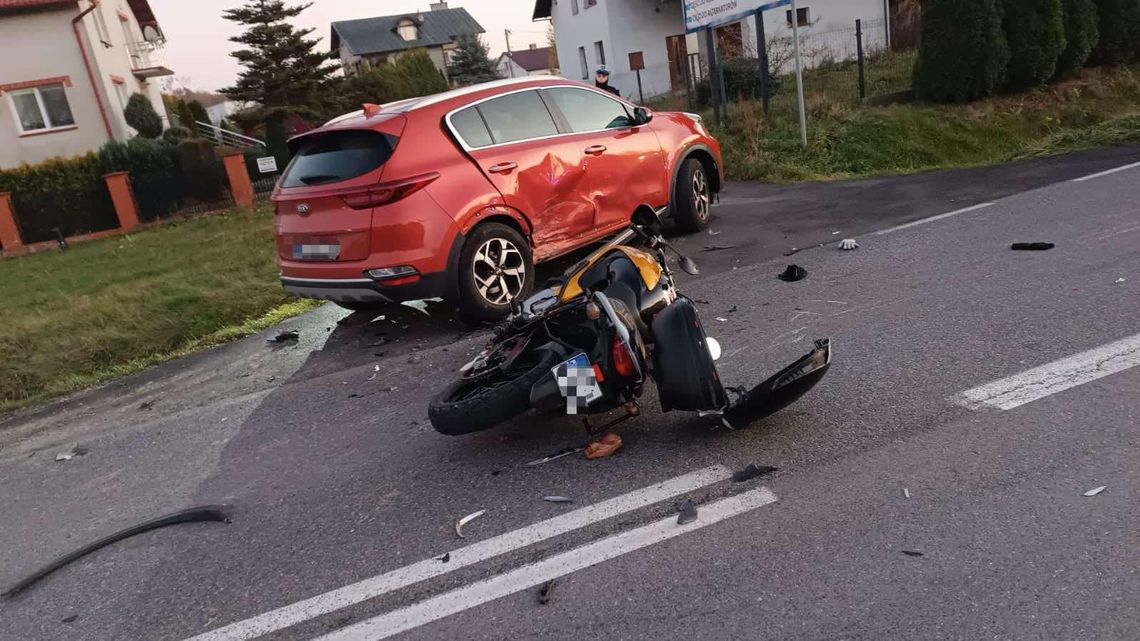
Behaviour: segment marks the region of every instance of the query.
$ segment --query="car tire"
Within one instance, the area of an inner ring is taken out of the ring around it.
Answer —
[[[512,300],[527,298],[533,288],[535,277],[531,248],[524,237],[516,230],[506,225],[492,222],[477,226],[466,240],[460,255],[458,292],[459,296],[458,305],[462,318],[471,321],[493,321],[501,319],[509,313]]]
[[[672,205],[672,217],[678,230],[684,233],[690,233],[706,229],[709,223],[713,195],[707,170],[700,160],[691,157],[684,160],[674,186]]]
[[[507,371],[497,371],[490,375],[483,374],[473,377],[466,377],[451,384],[432,399],[428,409],[429,418],[434,429],[443,434],[455,436],[487,430],[524,412],[530,407],[530,395],[532,387],[544,376],[548,375],[558,362],[558,354],[548,350],[536,350],[519,358],[528,359],[520,366]]]

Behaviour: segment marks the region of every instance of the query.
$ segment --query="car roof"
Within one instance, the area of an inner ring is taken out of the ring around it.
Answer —
[[[498,80],[455,89],[440,93],[380,105],[379,111],[372,116],[381,115],[407,114],[439,105],[445,105],[449,110],[479,99],[492,96],[499,92],[503,92],[530,87],[561,86],[579,86],[581,83],[554,76],[539,75],[522,78]],[[362,109],[332,119],[318,129],[324,130],[330,128],[358,128],[371,126],[375,121],[365,115]]]

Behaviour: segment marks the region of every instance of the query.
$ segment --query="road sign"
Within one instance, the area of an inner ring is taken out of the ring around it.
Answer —
[[[765,2],[764,0],[683,0],[683,9],[686,32],[690,33],[705,28],[718,26],[739,21],[756,12],[789,5],[792,0],[777,0]]]
[[[274,173],[278,171],[278,167],[276,158],[272,156],[264,157],[257,158],[257,165],[260,173],[264,174],[269,173]]]

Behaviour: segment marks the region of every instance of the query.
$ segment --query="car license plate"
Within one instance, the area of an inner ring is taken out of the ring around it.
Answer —
[[[296,260],[336,260],[340,253],[341,248],[339,244],[293,244],[293,258]]]
[[[594,401],[602,397],[602,392],[598,384],[594,370],[587,356],[583,353],[579,353],[570,359],[552,368],[561,395],[566,399],[567,409],[567,414],[573,415],[578,413],[579,409],[584,408]]]

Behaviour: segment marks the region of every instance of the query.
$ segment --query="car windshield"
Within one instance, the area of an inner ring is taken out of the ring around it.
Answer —
[[[390,158],[398,140],[396,136],[367,130],[345,130],[314,134],[301,139],[294,150],[294,157],[285,171],[281,183],[282,188],[329,184],[357,177],[379,168]]]

